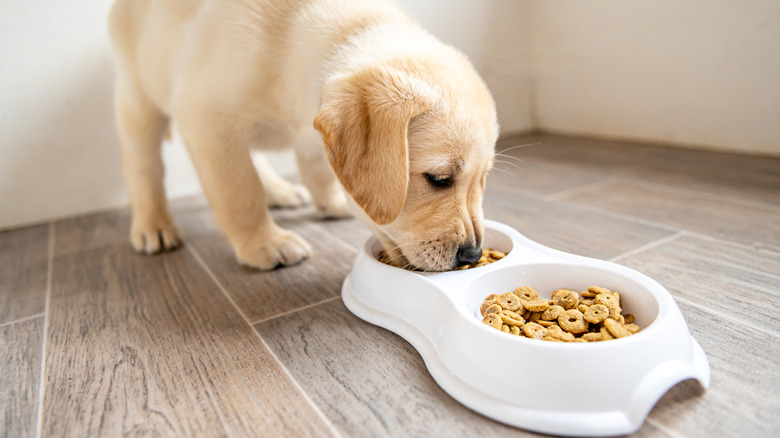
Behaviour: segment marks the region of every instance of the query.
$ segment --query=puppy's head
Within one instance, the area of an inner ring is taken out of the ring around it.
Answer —
[[[498,133],[494,103],[485,85],[467,62],[452,71],[450,66],[400,62],[392,65],[372,66],[355,73],[331,79],[326,85],[320,110],[313,125],[321,133],[329,161],[339,180],[358,208],[355,212],[380,239],[393,264],[431,271],[442,271],[475,261],[481,254],[483,227],[482,199],[486,175],[492,166],[494,146]]]

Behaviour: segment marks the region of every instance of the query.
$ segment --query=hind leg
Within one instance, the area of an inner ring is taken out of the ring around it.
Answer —
[[[163,181],[164,177],[164,167],[161,154],[161,144],[169,124],[168,118],[136,87],[128,81],[119,79],[115,91],[115,109],[117,126],[122,149],[124,178],[129,193],[132,209],[132,221],[129,241],[137,252],[152,254],[174,249],[182,245],[180,236],[169,214]]]
[[[294,184],[286,180],[277,173],[264,154],[253,154],[252,160],[260,178],[265,192],[267,205],[272,208],[278,207],[285,208],[297,208],[309,204],[311,200],[309,193],[304,186],[298,184]]]
[[[298,141],[294,146],[296,160],[302,181],[311,194],[312,200],[316,207],[318,216],[331,219],[351,217],[345,196],[328,162],[319,135],[313,130],[313,134]]]

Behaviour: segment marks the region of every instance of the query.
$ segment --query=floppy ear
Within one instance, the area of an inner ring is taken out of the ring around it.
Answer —
[[[321,134],[330,164],[345,190],[376,224],[385,225],[395,220],[400,213],[405,202],[409,176],[407,131],[410,120],[433,107],[435,100],[433,91],[426,83],[399,71],[372,69],[346,76],[333,78],[326,83],[321,106],[314,120],[314,126]]]

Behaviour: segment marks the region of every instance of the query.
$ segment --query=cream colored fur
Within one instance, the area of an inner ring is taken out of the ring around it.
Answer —
[[[174,120],[194,163],[217,222],[230,241],[240,262],[263,270],[298,262],[311,255],[310,245],[293,232],[278,227],[269,215],[267,204],[294,206],[309,201],[306,191],[279,178],[262,159],[253,166],[250,148],[273,149],[293,146],[303,182],[321,216],[344,217],[350,208],[380,239],[397,265],[408,263],[425,270],[450,270],[459,247],[482,244],[482,196],[486,174],[491,167],[497,131],[495,108],[489,92],[466,58],[419,28],[398,8],[386,0],[117,0],[110,14],[110,29],[117,60],[116,118],[123,151],[124,173],[133,208],[130,241],[138,252],[153,253],[178,247],[181,240],[166,207],[160,145],[170,123]],[[448,187],[433,187],[430,175],[453,182]]]

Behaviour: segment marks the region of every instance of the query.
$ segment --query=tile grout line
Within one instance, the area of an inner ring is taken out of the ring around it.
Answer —
[[[680,232],[673,234],[633,249],[609,259],[610,262],[616,262],[622,258],[630,256],[646,250],[651,249],[690,234],[685,231],[680,231]],[[775,336],[780,336],[780,334],[774,333],[765,329],[750,324],[744,321],[738,320],[721,313],[714,309],[703,306],[688,299],[674,296],[673,298],[698,308],[705,312],[710,313],[729,320],[763,332]]]
[[[192,245],[188,245],[186,248],[191,255],[195,258],[197,262],[239,314],[252,332],[261,342],[264,347],[271,355],[278,365],[284,372],[295,387],[323,421],[337,437],[341,437],[338,431],[328,418],[324,414],[303,389],[295,379],[287,368],[280,360],[264,339],[254,328],[244,313],[230,295],[225,288]]]
[[[606,182],[611,179],[621,179],[649,187],[660,188],[670,190],[684,195],[693,196],[699,196],[714,201],[728,201],[745,206],[749,206],[757,208],[764,208],[772,210],[780,210],[780,208],[766,201],[756,200],[747,200],[731,195],[725,195],[713,194],[705,190],[681,188],[679,185],[671,185],[649,180],[645,177],[641,177],[627,178],[626,176],[616,175],[600,182]],[[581,191],[579,188],[569,189],[574,193]],[[548,196],[562,196],[556,193]]]
[[[757,247],[741,242],[737,242],[706,234],[692,231],[689,231],[688,234],[693,237],[699,238],[703,240],[707,240],[716,244],[733,246],[741,249],[771,254],[780,257],[780,249],[764,247]]]
[[[705,313],[709,313],[736,323],[742,325],[769,335],[771,336],[780,338],[780,333],[772,332],[761,327],[755,326],[745,321],[739,320],[713,309],[703,306],[700,304],[682,297],[673,296],[674,300],[682,302],[697,308]]]
[[[576,187],[563,190],[553,193],[549,194],[545,196],[548,200],[560,200],[568,196],[574,195],[581,192],[585,192],[592,189],[618,181],[621,179],[619,176],[612,176],[601,180],[586,184]]]
[[[642,218],[599,208],[593,207],[589,205],[576,203],[566,199],[551,198],[550,195],[545,195],[522,189],[516,189],[515,192],[519,192],[524,196],[545,202],[554,203],[563,206],[571,206],[576,208],[580,208],[589,212],[600,214],[609,217],[634,223],[645,226],[648,226],[672,232],[677,232],[681,230],[680,228],[659,222],[648,220]],[[496,189],[501,191],[502,189]]]
[[[42,434],[43,420],[43,411],[45,391],[46,366],[47,352],[47,335],[49,326],[50,308],[50,302],[52,291],[53,266],[55,235],[55,222],[49,221],[49,240],[47,262],[47,277],[43,317],[44,317],[42,333],[40,368],[39,378],[38,399],[38,409],[36,423],[36,430],[35,437],[40,438]]]
[[[609,217],[629,222],[672,232],[677,232],[684,229],[666,224],[662,222],[657,222],[626,214],[595,207],[585,204],[579,204],[566,199],[553,199],[546,195],[540,195],[537,193],[521,190],[525,196],[547,202],[553,202],[563,206],[570,206],[583,209],[592,213],[597,213]]]
[[[332,297],[310,304],[285,312],[275,315],[264,318],[251,323],[249,324],[252,326],[272,320],[280,317],[289,315],[329,302],[341,298],[341,295],[336,296]]]
[[[615,262],[623,258],[628,257],[633,255],[656,247],[677,239],[688,234],[686,231],[678,231],[678,232],[671,234],[656,240],[632,249],[611,258],[607,261]]]
[[[669,231],[677,232],[681,230],[681,228],[670,225],[660,222],[644,219],[643,218],[613,211],[599,208],[584,204],[580,204],[566,199],[545,199],[548,201],[552,201],[579,207],[585,210],[616,219],[623,220],[646,226],[650,226],[656,228]]]
[[[15,320],[10,321],[0,324],[0,328],[3,328],[12,325],[25,322],[31,320],[39,318],[46,315],[45,311],[37,314],[22,318]]]
[[[775,211],[780,211],[780,207],[774,205],[763,201],[749,200],[742,199],[735,196],[715,194],[702,190],[681,188],[679,185],[668,185],[643,179],[635,179],[633,178],[628,181],[647,187],[658,188],[672,191],[681,195],[694,196],[698,196],[713,201],[726,201],[735,203],[735,204],[749,207],[769,209]]]

